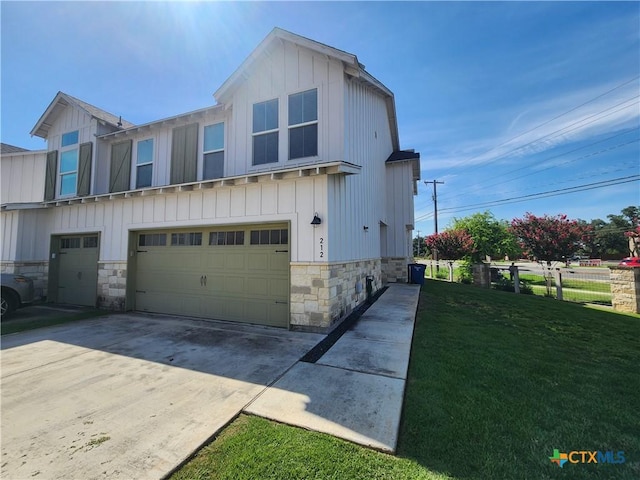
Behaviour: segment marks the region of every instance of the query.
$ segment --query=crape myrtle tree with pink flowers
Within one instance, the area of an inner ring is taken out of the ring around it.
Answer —
[[[437,258],[448,260],[449,270],[449,279],[453,281],[453,260],[468,259],[473,253],[475,249],[474,240],[465,229],[452,229],[437,234],[433,234],[425,238],[425,244],[432,252],[437,251]]]
[[[548,295],[551,295],[551,270],[552,262],[566,262],[586,238],[592,228],[581,221],[568,219],[563,213],[555,216],[544,215],[539,217],[527,212],[523,218],[516,218],[512,220],[510,229],[517,238],[525,257],[538,262],[546,267],[545,274]]]

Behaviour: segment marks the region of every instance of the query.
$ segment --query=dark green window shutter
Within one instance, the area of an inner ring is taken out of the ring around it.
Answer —
[[[45,190],[44,195],[44,200],[47,201],[53,200],[55,197],[55,191],[57,175],[57,150],[55,151],[51,151],[47,153],[46,166]]]
[[[115,192],[126,191],[130,189],[131,154],[132,150],[132,140],[128,140],[120,143],[113,144],[111,148],[111,164],[110,173],[109,192]]]
[[[88,142],[81,145],[79,151],[79,162],[78,173],[77,196],[86,196],[90,194],[91,171],[92,159],[92,142]]]
[[[198,149],[197,145],[198,135],[198,123],[188,125],[174,128],[172,136],[171,169],[171,184],[187,183],[196,181],[197,175],[197,159]]]

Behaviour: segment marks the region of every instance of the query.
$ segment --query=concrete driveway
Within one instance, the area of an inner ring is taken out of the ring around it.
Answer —
[[[1,423],[2,457],[1,478],[6,479],[40,478],[47,479],[160,478],[180,463],[233,418],[267,386],[274,382],[324,336],[226,323],[134,314],[112,316],[2,337],[1,372]]]

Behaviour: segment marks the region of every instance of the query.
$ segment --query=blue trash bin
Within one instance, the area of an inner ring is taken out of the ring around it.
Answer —
[[[425,276],[426,265],[422,264],[418,264],[414,263],[415,264],[409,264],[410,278],[410,282],[414,284],[418,284],[422,285],[424,284]]]

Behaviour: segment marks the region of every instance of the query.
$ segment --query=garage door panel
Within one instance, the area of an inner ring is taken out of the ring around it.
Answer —
[[[289,271],[289,251],[287,245],[249,245],[251,227],[234,228],[235,232],[244,229],[245,244],[167,246],[151,247],[138,254],[136,272],[136,306],[138,310],[187,315],[209,318],[287,327],[288,323]],[[212,238],[207,229],[202,228],[202,240]],[[227,236],[226,240],[231,241],[242,236]],[[220,232],[222,228],[211,231]]]
[[[269,269],[268,252],[258,252],[254,253],[248,253],[248,261],[252,271],[265,271]]]
[[[58,254],[58,261],[57,302],[62,303],[90,306],[95,306],[97,297],[98,259],[99,258],[98,237],[94,234],[76,236],[66,236],[60,237],[60,250]],[[92,246],[86,246],[85,241],[92,239]]]

